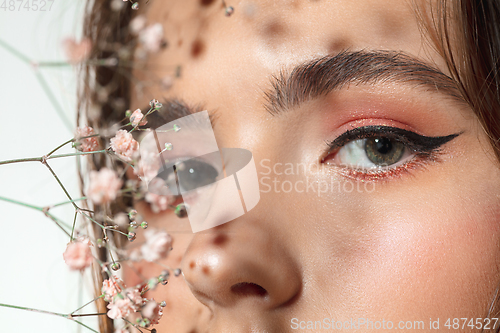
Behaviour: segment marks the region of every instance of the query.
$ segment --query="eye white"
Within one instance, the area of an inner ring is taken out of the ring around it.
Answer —
[[[367,139],[357,139],[359,140],[354,140],[348,143],[339,149],[333,159],[333,163],[337,165],[342,166],[348,167],[354,169],[382,169],[386,167],[395,167],[402,164],[406,163],[414,154],[409,149],[405,148],[403,155],[398,162],[390,165],[381,165],[373,163],[368,157],[366,153],[365,147]]]

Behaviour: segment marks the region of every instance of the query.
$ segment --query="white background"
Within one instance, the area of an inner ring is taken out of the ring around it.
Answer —
[[[78,272],[70,272],[61,257],[70,239],[39,211],[0,201],[0,273],[0,303],[36,308],[61,313],[69,313],[93,298],[90,279],[82,279]],[[73,131],[67,128],[38,82],[31,67],[0,47],[0,160],[41,156],[73,136]],[[0,8],[0,39],[9,44],[32,59],[40,61],[56,61],[65,60],[60,43],[66,36],[79,36],[84,5],[84,0],[54,0],[50,11],[17,10],[21,1],[15,1],[15,11],[9,11],[9,1],[0,0],[0,7],[6,2],[7,9]],[[39,206],[54,204],[66,200],[65,195],[45,166],[38,162],[26,162],[0,166],[0,197],[6,197]],[[91,332],[72,321],[54,316],[0,307],[0,332]],[[39,69],[66,115],[74,127],[76,107],[76,78],[74,69],[70,67]],[[74,198],[80,196],[77,184],[75,156],[48,161]],[[67,223],[72,224],[74,210],[70,204],[50,211]],[[82,321],[97,329],[97,320],[93,317]],[[83,313],[95,311],[90,305]],[[70,146],[61,152],[72,152]]]

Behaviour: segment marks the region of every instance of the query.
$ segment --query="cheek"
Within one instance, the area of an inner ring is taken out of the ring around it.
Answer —
[[[371,253],[358,268],[363,281],[363,292],[370,296],[369,308],[374,309],[377,303],[383,300],[393,305],[389,311],[396,313],[411,313],[415,315],[448,316],[484,315],[499,280],[498,267],[500,254],[499,243],[499,204],[486,194],[470,198],[442,191],[439,198],[423,198],[416,195],[396,198],[388,205],[385,214],[380,214],[375,223],[378,227],[371,232],[365,241]]]

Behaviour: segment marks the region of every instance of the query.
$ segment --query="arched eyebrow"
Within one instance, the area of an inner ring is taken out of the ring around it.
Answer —
[[[271,78],[271,88],[265,91],[266,102],[264,106],[267,111],[273,115],[277,115],[285,111],[298,106],[306,101],[329,94],[331,92],[345,88],[350,84],[374,84],[386,82],[394,82],[410,84],[445,94],[460,102],[465,103],[455,80],[439,70],[416,58],[402,52],[380,51],[344,51],[335,55],[327,56],[300,64],[289,72],[284,70]]]

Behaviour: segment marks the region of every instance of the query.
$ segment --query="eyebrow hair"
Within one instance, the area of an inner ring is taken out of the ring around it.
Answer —
[[[410,83],[445,94],[461,102],[466,103],[459,91],[456,81],[444,73],[420,60],[402,52],[384,51],[343,51],[335,55],[331,55],[300,64],[290,72],[284,70],[271,78],[271,88],[264,92],[266,100],[265,109],[274,116],[312,99],[326,95],[333,91],[343,89],[351,83],[360,84],[374,84],[388,82]]]

